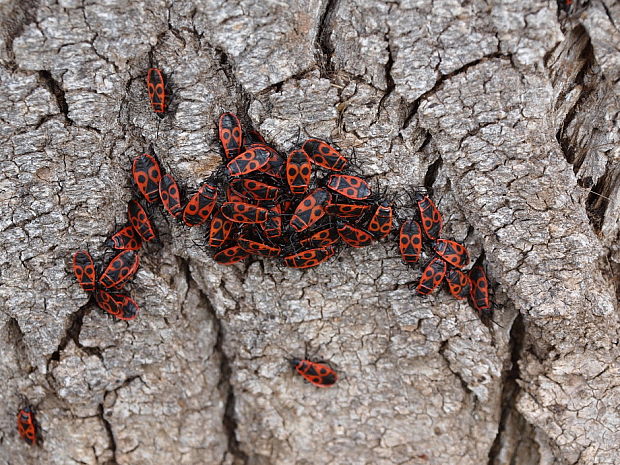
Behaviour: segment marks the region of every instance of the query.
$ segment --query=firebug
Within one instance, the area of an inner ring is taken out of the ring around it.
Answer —
[[[335,149],[324,141],[317,139],[307,139],[302,146],[302,150],[309,156],[313,163],[332,171],[341,171],[348,163],[347,159],[343,156]]]
[[[486,310],[491,308],[491,303],[489,293],[489,282],[484,267],[480,264],[476,264],[469,272],[469,276],[471,284],[471,288],[470,292],[471,302],[474,308],[479,311]]]
[[[292,255],[285,256],[283,259],[285,265],[289,267],[301,269],[317,266],[332,257],[335,253],[335,248],[331,247],[325,247],[305,250]]]
[[[119,290],[123,288],[127,282],[133,278],[139,267],[139,257],[137,253],[130,250],[120,252],[111,260],[97,282],[102,286],[107,289]]]
[[[161,179],[159,185],[159,193],[164,207],[170,214],[176,218],[182,214],[183,210],[181,204],[179,188],[175,180],[172,175],[166,174]]]
[[[183,209],[183,221],[186,225],[191,227],[200,225],[207,221],[213,210],[217,201],[217,186],[207,182],[202,185],[199,189],[190,199]]]
[[[251,255],[238,245],[234,245],[221,250],[214,255],[213,259],[217,262],[224,265],[231,265],[240,261]]]
[[[375,240],[373,235],[366,231],[362,229],[347,223],[339,222],[338,227],[338,233],[344,242],[351,246],[356,248],[363,247],[367,246]]]
[[[237,116],[233,113],[227,112],[220,115],[218,127],[219,129],[219,138],[223,147],[226,159],[231,160],[239,155],[242,145],[242,130],[240,122]]]
[[[153,111],[159,115],[163,115],[166,108],[166,99],[165,84],[162,72],[157,68],[150,68],[147,73],[146,82],[150,103]]]
[[[238,176],[247,174],[257,170],[264,166],[268,163],[270,156],[269,150],[256,146],[250,148],[233,159],[227,164],[228,173],[232,176]]]
[[[24,407],[18,412],[17,417],[17,429],[20,436],[26,443],[32,446],[37,444],[37,427],[34,416],[34,410],[30,407]]]
[[[438,257],[434,257],[425,268],[417,288],[418,295],[427,295],[434,291],[440,284],[444,278],[447,266],[445,261],[442,260]]]
[[[419,259],[422,249],[422,233],[419,224],[413,220],[407,220],[402,225],[400,229],[399,240],[399,246],[402,259],[406,263],[416,263]]]
[[[133,199],[128,202],[128,218],[133,228],[143,241],[148,242],[156,238],[155,230],[145,210],[139,202]]]
[[[324,189],[318,188],[304,198],[298,205],[290,221],[290,226],[298,232],[300,232],[311,226],[324,216],[325,212],[324,205],[329,202],[331,195]]]
[[[78,282],[85,292],[93,292],[95,288],[96,274],[94,262],[90,254],[86,251],[78,251],[73,256],[73,268],[74,274]]]
[[[136,185],[147,201],[151,203],[159,201],[159,185],[161,178],[161,169],[157,160],[152,155],[144,154],[134,158],[132,166],[132,176]]]
[[[106,241],[105,244],[106,245],[117,250],[139,250],[142,245],[142,240],[140,236],[136,231],[133,226],[130,225],[123,228],[117,232]]]
[[[355,200],[362,200],[367,198],[370,196],[371,192],[367,182],[360,177],[347,175],[331,175],[328,180],[327,187],[328,188],[348,198]]]
[[[292,359],[290,362],[295,371],[307,381],[318,387],[324,388],[333,386],[336,382],[338,378],[337,374],[330,366],[323,362],[315,362],[303,359]]]
[[[307,191],[310,181],[312,170],[310,159],[304,150],[292,150],[287,159],[286,166],[286,178],[292,194],[303,194]]]
[[[469,297],[471,286],[469,276],[458,269],[453,268],[448,270],[445,277],[448,288],[452,296],[459,300]]]
[[[469,256],[467,250],[463,245],[453,241],[444,239],[437,239],[433,245],[433,247],[436,253],[449,264],[459,269],[465,267],[469,262]]]

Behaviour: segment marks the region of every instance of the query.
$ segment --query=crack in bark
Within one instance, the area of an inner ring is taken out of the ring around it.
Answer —
[[[318,58],[317,60],[321,77],[329,79],[329,75],[334,72],[334,66],[331,59],[335,50],[330,39],[331,28],[328,26],[336,10],[339,0],[326,0],[324,4],[324,9],[318,24],[316,38],[315,40]]]
[[[74,342],[76,346],[88,353],[92,353],[102,359],[101,351],[97,348],[91,347],[83,347],[79,341],[79,337],[81,332],[84,316],[91,302],[92,298],[77,311],[70,316],[70,324],[59,344],[57,349],[49,358],[47,362],[48,373],[49,371],[49,366],[52,361],[60,361],[60,354],[67,346],[70,341]]]
[[[220,355],[220,378],[218,384],[218,389],[225,400],[224,410],[222,419],[223,429],[228,441],[227,448],[228,453],[237,459],[236,463],[245,464],[249,464],[249,457],[240,447],[236,437],[237,423],[235,416],[235,398],[234,389],[230,381],[232,370],[230,361],[224,349],[224,341],[225,339],[224,330],[220,320],[208,297],[192,277],[188,261],[179,257],[180,267],[184,271],[189,290],[189,284],[193,281],[205,304],[207,312],[211,316],[216,334],[216,341],[212,351]],[[225,463],[225,456],[222,462]]]
[[[484,62],[495,59],[502,58],[512,59],[512,55],[510,54],[499,52],[494,52],[472,61],[449,73],[439,75],[431,89],[425,92],[412,102],[408,107],[402,126],[403,129],[408,127],[410,122],[417,112],[421,102],[433,93],[437,92],[443,83],[462,73],[466,72],[470,69]]]
[[[510,334],[510,342],[511,356],[509,369],[505,370],[503,374],[501,400],[501,413],[497,433],[488,455],[488,465],[493,465],[500,462],[499,455],[502,450],[502,442],[503,436],[506,432],[507,423],[511,413],[517,413],[515,406],[515,402],[520,389],[517,381],[520,377],[520,370],[519,363],[523,350],[525,337],[526,333],[523,316],[519,313],[513,322]]]
[[[68,116],[68,106],[65,93],[60,83],[53,78],[51,73],[47,70],[43,70],[39,72],[40,82],[55,96],[57,104],[62,115],[63,114],[66,121],[70,126],[74,124],[73,120]]]
[[[118,465],[116,454],[117,447],[113,432],[112,427],[109,421],[105,418],[104,414],[103,403],[98,405],[98,415],[107,433],[109,441],[109,447],[112,453],[112,459],[106,462],[104,465]]]

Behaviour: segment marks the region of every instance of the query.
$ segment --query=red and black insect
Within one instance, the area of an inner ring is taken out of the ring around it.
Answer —
[[[142,240],[140,236],[136,231],[132,225],[123,228],[106,240],[105,245],[118,250],[139,250],[142,245]]]
[[[231,265],[240,261],[251,255],[238,245],[233,245],[235,246],[228,247],[216,253],[213,257],[214,260],[219,263],[225,265]]]
[[[331,195],[323,188],[316,189],[299,203],[290,221],[290,226],[298,232],[300,232],[315,224],[325,213],[325,205],[331,199]]]
[[[180,194],[177,182],[175,180],[172,175],[166,174],[161,179],[159,185],[159,193],[163,206],[170,214],[176,218],[182,214],[183,210],[181,205]]]
[[[227,164],[228,173],[232,176],[238,176],[248,174],[259,169],[268,163],[270,156],[270,152],[267,150],[259,146],[250,147],[250,148],[236,157]]]
[[[491,303],[489,293],[489,282],[484,267],[479,264],[473,267],[469,272],[469,277],[471,284],[471,288],[470,292],[471,302],[474,308],[479,311],[486,310],[491,308]]]
[[[265,145],[257,145],[270,153],[270,155],[267,163],[257,170],[269,176],[279,179],[283,179],[284,177],[285,160],[277,151],[270,147]]]
[[[366,231],[362,229],[347,223],[339,222],[338,227],[338,233],[344,242],[351,246],[356,248],[368,246],[370,244],[375,240],[373,235]]]
[[[272,238],[280,237],[282,234],[282,226],[281,207],[279,203],[269,208],[269,212],[267,220],[263,223],[260,224],[264,232],[267,237]]]
[[[307,238],[301,240],[300,243],[302,246],[311,247],[325,247],[334,244],[340,240],[340,236],[337,229],[331,226],[315,232]]]
[[[281,253],[281,248],[277,246],[270,246],[266,244],[252,240],[248,238],[244,237],[238,237],[238,243],[241,248],[247,252],[255,255],[259,255],[267,257],[278,257]]]
[[[348,161],[345,157],[340,154],[337,150],[327,143],[318,139],[307,139],[302,146],[302,150],[309,156],[312,162],[324,168],[334,171],[341,171],[347,165]]]
[[[284,264],[289,267],[301,269],[317,266],[332,257],[335,253],[335,248],[331,247],[322,247],[313,249],[305,250],[295,254],[283,257]]]
[[[218,128],[219,137],[224,150],[225,158],[229,160],[239,156],[242,145],[242,138],[243,138],[241,125],[239,119],[235,114],[228,112],[221,114],[219,121]]]
[[[265,183],[250,179],[232,179],[231,185],[234,190],[251,199],[256,200],[275,200],[281,192],[279,188]]]
[[[369,197],[371,193],[371,191],[366,181],[360,177],[347,175],[331,175],[328,180],[327,187],[332,190],[348,198],[355,200],[363,200]]]
[[[114,294],[110,293],[104,289],[98,288],[95,293],[95,300],[100,308],[115,317],[122,320],[132,320],[136,318],[139,311],[139,307],[133,299],[127,295],[123,294]]]
[[[85,292],[92,292],[95,290],[96,272],[94,262],[90,254],[86,251],[77,251],[73,256],[73,268],[74,274],[78,282]]]
[[[242,202],[224,202],[221,207],[221,211],[224,216],[230,220],[237,223],[264,223],[269,217],[269,209]]]
[[[419,224],[413,220],[407,220],[402,225],[400,229],[399,240],[399,247],[402,259],[406,263],[416,263],[419,259],[422,249],[422,233]]]
[[[186,225],[191,227],[200,225],[207,221],[213,210],[217,201],[217,186],[205,182],[194,195],[190,199],[183,209],[183,221]]]
[[[107,289],[119,290],[123,288],[127,282],[133,278],[139,267],[139,258],[138,254],[130,250],[125,250],[113,257],[98,280],[98,284]]]
[[[150,68],[147,73],[146,81],[150,104],[154,112],[160,115],[164,113],[166,108],[166,100],[165,83],[162,72],[157,68]]]
[[[234,223],[224,216],[219,207],[213,215],[210,225],[209,234],[209,240],[208,242],[210,247],[221,247],[226,241],[234,228]]]
[[[310,159],[305,151],[299,149],[291,151],[286,161],[286,176],[290,191],[294,194],[303,194],[307,191],[310,181],[312,170]]]
[[[159,201],[159,185],[161,178],[161,168],[154,156],[148,154],[144,154],[134,158],[132,166],[132,176],[136,185],[147,201],[151,203]]]
[[[434,242],[433,247],[436,253],[449,264],[459,269],[465,267],[469,262],[469,256],[467,250],[463,245],[451,240],[439,239]]]
[[[443,223],[441,214],[433,202],[427,195],[417,201],[421,221],[421,225],[427,237],[432,240],[438,240],[440,235]]]
[[[37,436],[37,426],[34,415],[34,410],[30,407],[24,407],[17,413],[17,429],[20,436],[26,443],[32,446],[37,444],[38,439]]]
[[[336,372],[328,365],[324,362],[313,362],[309,360],[301,359],[290,359],[291,366],[295,369],[297,373],[310,383],[318,387],[324,388],[333,386],[337,381],[338,377]]]
[[[378,239],[384,238],[391,232],[393,223],[393,208],[386,203],[388,202],[384,202],[377,206],[377,207],[367,226],[367,230]]]
[[[331,215],[335,216],[339,218],[357,218],[363,215],[370,207],[370,205],[349,204],[335,203],[330,203],[325,207],[327,213]]]
[[[421,295],[427,295],[434,291],[441,283],[446,273],[447,266],[446,262],[442,260],[438,257],[434,257],[426,267],[423,272],[419,283],[417,287],[417,293]]]
[[[155,230],[145,210],[139,202],[133,199],[128,202],[128,218],[133,228],[143,241],[148,242],[156,238]]]
[[[453,269],[448,270],[445,277],[448,288],[452,296],[459,300],[465,299],[469,296],[471,287],[469,276],[461,271],[462,270],[451,268]]]

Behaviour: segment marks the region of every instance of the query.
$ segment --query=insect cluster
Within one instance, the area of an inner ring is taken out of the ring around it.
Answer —
[[[105,267],[97,266],[88,251],[78,250],[73,257],[73,273],[84,291],[91,293],[100,308],[117,319],[133,320],[139,312],[138,304],[122,290],[139,269],[139,252],[143,244],[157,239],[155,229],[142,202],[151,205],[159,203],[176,220],[188,227],[206,225],[205,246],[212,251],[214,261],[229,266],[253,255],[275,259],[283,266],[301,269],[317,266],[332,257],[343,247],[364,247],[388,237],[397,240],[403,262],[409,266],[424,264],[416,292],[427,296],[445,282],[450,293],[457,299],[467,299],[478,312],[491,309],[488,281],[481,259],[468,271],[464,271],[471,261],[464,245],[441,236],[443,222],[441,214],[429,196],[416,192],[410,197],[415,205],[413,217],[403,219],[395,211],[395,206],[383,196],[373,191],[365,178],[356,173],[352,162],[326,141],[310,137],[285,155],[272,148],[259,133],[251,129],[244,132],[238,117],[232,113],[222,113],[218,123],[218,134],[222,147],[222,163],[200,187],[183,202],[180,188],[172,175],[164,173],[154,153],[145,153],[132,160],[132,179],[142,198],[129,200],[127,207],[128,223],[104,243],[114,251]],[[307,381],[318,387],[329,387],[336,383],[338,376],[328,364],[304,359],[291,359],[290,363],[294,370]],[[151,68],[147,74],[147,88],[152,109],[159,116],[164,116],[168,102],[163,75],[159,69]],[[18,413],[18,432],[30,445],[38,443],[33,409],[27,406]]]

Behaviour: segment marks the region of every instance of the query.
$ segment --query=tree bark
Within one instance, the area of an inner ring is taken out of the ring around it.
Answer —
[[[568,14],[551,2],[349,1],[148,1],[6,0],[0,4],[0,164],[0,297],[3,303],[0,315],[0,463],[77,464],[378,464],[620,464],[620,385],[618,303],[620,268],[620,99],[620,4],[606,1],[576,2]],[[228,268],[215,263],[204,246],[204,228],[187,229],[155,209],[153,215],[161,243],[146,245],[131,293],[143,309],[137,320],[127,323],[110,319],[90,301],[71,275],[72,252],[86,247],[100,263],[105,255],[104,240],[126,221],[131,159],[152,146],[167,172],[173,173],[186,193],[197,187],[221,161],[215,123],[222,111],[232,111],[261,132],[269,143],[285,153],[307,136],[331,139],[396,203],[403,218],[414,211],[406,192],[423,186],[431,192],[445,218],[444,236],[464,242],[474,257],[484,253],[496,305],[490,322],[444,291],[417,298],[411,288],[421,273],[402,264],[394,238],[357,250],[345,249],[335,260],[305,271],[286,269],[275,261],[254,259]],[[292,374],[287,359],[307,353],[331,362],[341,375],[334,389],[318,389]],[[161,120],[150,110],[143,78],[151,65],[163,69],[173,97],[169,113]],[[28,402],[35,407],[43,444],[29,448],[16,434],[15,413]]]

